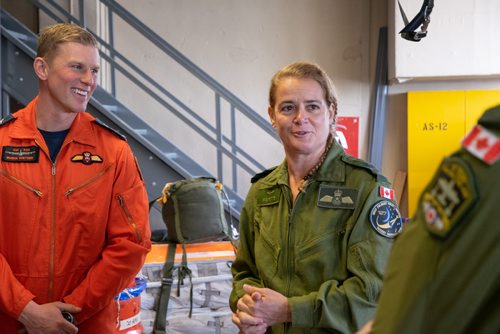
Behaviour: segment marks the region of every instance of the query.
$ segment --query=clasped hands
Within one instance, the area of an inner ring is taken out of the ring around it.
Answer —
[[[265,333],[268,327],[277,324],[291,321],[291,313],[287,297],[271,289],[265,288],[259,288],[244,284],[243,288],[246,294],[240,298],[237,303],[237,310],[232,317],[233,322],[239,329],[239,334],[261,334]]]
[[[23,310],[18,320],[20,322],[24,325],[24,328],[17,333],[22,334],[37,334],[60,333],[69,333],[73,334],[78,332],[78,328],[63,317],[61,313],[63,310],[72,313],[77,313],[81,311],[81,308],[73,305],[64,303],[59,301],[45,304],[38,304],[33,301],[30,301]]]

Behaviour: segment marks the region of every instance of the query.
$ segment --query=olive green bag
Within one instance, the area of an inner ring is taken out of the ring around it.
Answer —
[[[200,178],[187,179],[166,184],[160,197],[156,201],[162,203],[162,218],[166,226],[166,234],[162,239],[168,243],[167,258],[162,271],[162,283],[155,321],[154,334],[165,334],[166,326],[166,317],[174,272],[176,272],[178,284],[182,284],[187,276],[191,282],[191,272],[187,264],[187,258],[185,244],[213,241],[232,240],[237,239],[237,232],[233,227],[230,214],[230,223],[226,222],[223,195],[229,205],[229,201],[223,189],[222,184],[213,178],[199,177]],[[174,266],[176,244],[182,244],[183,250],[182,261],[178,266]],[[190,298],[192,301],[192,285],[191,283]],[[192,307],[191,303],[189,315],[191,317]],[[177,296],[180,292],[179,285],[177,289]]]
[[[223,199],[225,194],[221,183],[212,178],[199,177],[201,178],[186,179],[171,183],[166,184],[158,201],[163,204],[162,209],[162,217],[167,229],[167,233],[166,238],[168,242],[179,243],[191,243],[212,241],[229,240],[231,229],[226,220]]]

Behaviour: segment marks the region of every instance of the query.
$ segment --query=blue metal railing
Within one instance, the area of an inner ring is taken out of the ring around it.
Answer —
[[[245,120],[245,127],[253,126],[271,138],[278,139],[274,130],[268,122],[238,98],[177,50],[160,36],[115,1],[111,0],[102,0],[98,1],[107,8],[107,20],[109,36],[106,40],[87,27],[96,37],[101,46],[101,56],[110,66],[110,87],[106,90],[113,95],[117,95],[116,74],[120,73],[162,106],[169,114],[174,116],[203,138],[206,144],[216,149],[216,177],[228,186],[224,179],[230,176],[232,182],[230,186],[234,192],[238,192],[238,171],[241,170],[251,175],[265,168],[251,154],[238,145],[236,138],[238,132],[236,118],[243,116]],[[135,64],[114,47],[114,17],[118,17],[158,48],[163,53],[178,64],[214,94],[214,111],[215,125],[211,124],[188,106],[181,101],[177,97]],[[86,17],[84,0],[78,0],[78,12],[76,16],[69,12],[53,0],[38,1],[32,0],[33,4],[56,22],[70,21],[83,26],[87,26]],[[229,105],[229,113],[230,129],[228,134],[224,133],[222,126],[222,104]],[[231,167],[230,171],[225,170],[224,159],[230,159]]]

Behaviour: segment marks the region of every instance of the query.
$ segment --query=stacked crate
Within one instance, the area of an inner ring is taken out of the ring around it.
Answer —
[[[228,303],[232,285],[232,278],[230,268],[235,256],[233,246],[230,242],[209,242],[186,245],[188,267],[191,271],[191,282],[187,276],[181,283],[176,278],[176,272],[181,262],[182,256],[182,246],[177,244],[174,271],[174,281],[172,285],[167,314],[167,333],[182,334],[188,333],[193,334],[237,334],[238,330],[231,320],[232,313]],[[162,269],[165,262],[168,248],[168,244],[154,244],[142,270],[142,275],[147,279],[147,286],[141,297],[141,319],[144,329],[144,334],[153,334],[154,323],[161,284]],[[191,283],[193,292],[192,302],[190,296]],[[189,312],[192,304],[192,316],[189,318]]]

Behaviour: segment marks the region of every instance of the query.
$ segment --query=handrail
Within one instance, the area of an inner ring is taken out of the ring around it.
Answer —
[[[273,137],[277,138],[274,130],[272,126],[247,105],[237,97],[216,81],[204,71],[177,50],[160,36],[120,5],[113,0],[101,0],[101,2],[106,4],[110,8],[126,22],[134,28],[163,51],[198,78],[220,95],[223,96],[240,110],[247,114],[252,121],[260,126]]]
[[[146,73],[115,49],[112,36],[109,43],[93,32],[100,44],[107,52],[101,51],[101,57],[111,65],[111,93],[115,96],[115,71],[118,71],[159,103],[213,146],[217,152],[217,177],[223,182],[223,175],[229,175],[233,184],[232,189],[237,192],[237,167],[250,174],[254,173],[264,168],[253,156],[236,144],[236,129],[235,114],[238,112],[270,136],[278,141],[275,131],[269,123],[242,101],[177,50],[160,36],[140,21],[132,14],[114,0],[100,0],[99,2],[107,6],[109,18],[116,15],[122,19],[145,38],[152,43],[162,52],[176,62],[214,93],[215,103],[215,127],[201,117]],[[53,7],[63,16],[62,20],[71,21],[81,25],[85,22],[85,17],[83,1],[79,1],[79,18],[75,17],[53,0],[38,1],[32,0],[32,3],[56,21],[62,21],[59,17],[48,8],[47,4]],[[221,110],[221,99],[230,106],[230,122],[231,132],[229,138],[222,133]],[[231,160],[232,169],[228,174],[223,172],[223,161],[224,155]],[[109,19],[109,31],[113,31],[113,20]],[[197,122],[196,124],[185,115],[187,115]],[[120,64],[124,64],[126,68]]]

